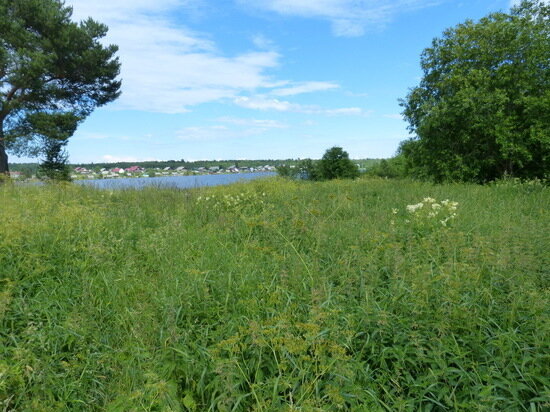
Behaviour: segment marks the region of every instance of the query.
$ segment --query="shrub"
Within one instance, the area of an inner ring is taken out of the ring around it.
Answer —
[[[45,157],[38,170],[37,175],[42,179],[58,181],[70,181],[70,169],[67,164],[68,156],[64,148],[67,143],[67,140],[61,140],[50,138],[44,138],[44,151]]]
[[[350,160],[347,152],[340,147],[332,147],[326,151],[318,165],[319,180],[344,179],[349,178],[353,179],[359,176],[359,171],[357,166]]]
[[[398,155],[389,159],[383,159],[377,164],[372,167],[367,171],[368,175],[381,177],[396,178],[405,177],[406,173],[405,168],[405,160],[402,155]]]

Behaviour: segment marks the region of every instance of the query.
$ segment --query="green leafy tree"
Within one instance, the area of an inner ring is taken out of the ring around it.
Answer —
[[[299,161],[294,165],[280,165],[276,167],[279,176],[293,179],[310,180],[321,180],[317,163],[311,159],[307,158]]]
[[[72,9],[59,0],[0,0],[0,174],[9,172],[7,151],[20,155],[35,156],[45,153],[45,138],[59,139],[60,135],[46,135],[47,130],[63,130],[62,140],[69,138],[66,132],[76,130],[76,125],[96,108],[114,100],[119,96],[121,83],[118,79],[120,64],[116,56],[117,46],[103,46],[100,41],[107,34],[107,27],[91,19],[78,23],[71,21]],[[57,127],[51,126],[58,122]],[[72,123],[71,128],[66,125]]]
[[[508,13],[493,13],[477,22],[469,21],[447,30],[422,53],[421,64],[424,74],[419,86],[415,87],[401,103],[410,129],[417,136],[401,144],[400,153],[406,157],[408,170],[414,175],[439,181],[454,180],[484,182],[508,175],[527,178],[542,177],[549,172],[550,150],[550,7],[541,0],[523,2]]]
[[[349,158],[349,154],[340,147],[333,147],[327,150],[318,164],[318,177],[320,180],[341,179],[349,178],[353,179],[359,176],[359,169]]]
[[[389,159],[383,159],[378,163],[368,169],[367,174],[380,177],[395,178],[401,178],[405,177],[405,157],[401,154]]]
[[[307,159],[300,160],[296,166],[297,172],[297,177],[307,180],[320,180],[319,170],[317,162],[316,162],[311,159],[307,158]]]
[[[279,176],[287,178],[295,178],[296,173],[294,169],[289,166],[291,165],[282,164],[284,165],[280,165],[276,166],[276,170]]]

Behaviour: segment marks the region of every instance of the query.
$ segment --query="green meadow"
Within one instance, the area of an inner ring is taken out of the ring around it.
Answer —
[[[550,407],[550,191],[539,184],[502,183],[484,186],[461,184],[435,185],[410,181],[375,179],[322,182],[295,182],[275,178],[216,188],[186,190],[157,189],[104,191],[70,185],[35,187],[4,184],[0,189],[0,411],[548,411]]]

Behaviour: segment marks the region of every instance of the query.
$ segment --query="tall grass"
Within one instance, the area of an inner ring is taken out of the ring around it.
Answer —
[[[272,179],[231,186],[187,191],[152,189],[109,192],[80,187],[1,187],[0,264],[0,409],[22,411],[93,410],[124,411],[328,411],[498,410],[541,411],[550,409],[549,293],[550,287],[550,194],[546,188],[517,184],[498,186],[448,185],[436,186],[415,182],[370,179],[351,182],[306,183]],[[457,216],[445,227],[427,217],[416,221],[405,208],[428,197],[458,201]]]

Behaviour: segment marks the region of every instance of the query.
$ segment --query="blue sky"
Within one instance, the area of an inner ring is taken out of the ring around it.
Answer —
[[[420,52],[445,29],[470,18],[475,20],[493,11],[508,11],[511,0],[125,0],[65,0],[74,10],[75,21],[90,16],[111,28],[105,42],[117,44],[122,65],[123,94],[117,101],[95,111],[80,127],[68,145],[71,163],[159,160],[320,158],[327,148],[336,145],[344,147],[352,158],[391,157],[408,134],[397,99],[405,97],[409,88],[417,84],[421,75],[419,64]]]

